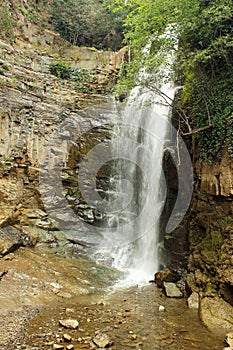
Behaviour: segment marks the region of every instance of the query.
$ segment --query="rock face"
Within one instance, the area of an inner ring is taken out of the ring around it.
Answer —
[[[208,326],[213,328],[212,318],[219,329],[226,330],[233,327],[229,314],[233,314],[233,185],[233,157],[226,150],[222,150],[222,158],[211,163],[199,159],[198,149],[193,153],[191,142],[191,138],[183,138],[193,158],[193,167],[195,180],[192,201],[183,221],[172,233],[163,237],[164,249],[162,256],[165,266],[174,271],[187,271],[187,289],[188,303],[196,308],[199,300],[199,309],[201,317]],[[179,187],[177,171],[169,154],[165,154],[163,165],[168,187],[167,199],[161,225],[163,230],[167,219],[170,215],[175,203]],[[221,315],[216,312],[219,318],[210,316],[211,303],[216,309],[221,310]],[[179,128],[174,118],[173,123],[175,127]]]
[[[203,299],[200,304],[201,316],[205,323],[214,329],[215,325],[230,330],[233,326],[233,320],[230,315],[233,313],[233,213],[233,194],[232,190],[233,172],[233,161],[226,153],[218,164],[197,164],[197,169],[200,181],[198,191],[194,196],[191,219],[189,227],[189,237],[191,253],[189,261],[189,271],[193,274],[195,283],[194,290],[201,292]],[[216,313],[210,316],[210,309],[215,309]]]
[[[211,164],[204,162],[200,167],[200,164],[197,164],[197,168],[199,168],[200,176],[200,191],[209,195],[218,196],[229,197],[233,196],[233,164],[232,160],[228,156],[226,152],[221,159],[220,162]]]
[[[14,47],[0,40],[0,52],[1,56],[0,65],[2,72],[0,79],[0,214],[0,227],[14,227],[28,237],[29,246],[38,240],[50,243],[56,242],[58,238],[59,223],[65,223],[73,221],[60,209],[65,206],[70,208],[83,220],[92,223],[96,220],[103,220],[100,214],[93,211],[92,207],[86,204],[77,188],[78,170],[79,164],[87,153],[97,144],[109,142],[111,128],[107,119],[102,114],[112,107],[110,100],[100,95],[79,93],[75,83],[52,76],[49,71],[49,64],[57,59],[43,51],[42,47],[35,48],[31,43],[16,40],[17,45]],[[119,53],[109,53],[105,55],[104,61],[92,87],[92,91],[100,91],[113,82],[115,74],[124,55],[124,49]],[[60,189],[55,189],[57,184],[54,176],[46,180],[46,167],[51,158],[58,170],[54,169],[59,178]],[[6,245],[1,244],[1,254],[11,251],[14,247],[27,244],[19,236],[18,240],[10,239]],[[41,196],[41,183],[44,179],[47,205],[53,207],[59,216],[55,220],[48,215],[44,200]],[[97,183],[100,192],[106,185],[106,174],[99,173]],[[87,57],[93,57],[92,68],[99,66],[99,54],[96,50],[93,55],[89,49],[90,53],[86,52]],[[82,67],[82,58],[75,63],[75,59],[70,64]],[[66,55],[71,48],[67,47],[63,54]],[[73,242],[70,244],[79,244],[83,247],[82,242]],[[1,234],[1,240],[8,238]],[[51,37],[56,34],[50,32]],[[52,138],[57,134],[59,138]]]
[[[233,180],[233,159],[225,152],[221,160],[211,164],[197,161],[195,165],[195,172],[196,180],[191,207],[184,220],[175,231],[170,235],[165,237],[164,244],[168,258],[168,267],[175,269],[186,268],[188,271],[187,282],[190,295],[193,292],[189,300],[189,304],[196,308],[198,306],[197,299],[200,298],[200,314],[203,321],[211,328],[215,329],[228,330],[233,327],[233,322],[230,315],[233,314],[233,190],[232,186]],[[170,174],[167,175],[170,189],[170,204],[173,203],[173,198],[177,192],[178,187],[174,170],[171,166]],[[211,313],[211,309],[216,310]]]

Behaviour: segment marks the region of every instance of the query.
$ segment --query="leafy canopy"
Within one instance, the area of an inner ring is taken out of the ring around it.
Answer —
[[[122,31],[122,21],[121,16],[115,17],[104,2],[100,0],[56,0],[52,2],[51,11],[51,19],[55,28],[61,35],[65,39],[75,45],[93,46],[97,48],[110,48],[115,50],[120,48],[122,45],[122,40],[123,36]]]
[[[138,83],[138,73],[143,66],[148,71],[156,72],[162,64],[166,63],[166,53],[176,45],[176,40],[172,40],[174,35],[178,41],[177,58],[174,69],[178,83],[184,86],[180,106],[185,113],[192,129],[198,129],[211,123],[211,127],[195,134],[202,158],[207,159],[214,159],[221,156],[223,148],[227,148],[230,155],[233,155],[233,46],[233,0],[117,0],[109,0],[111,9],[117,13],[127,10],[127,15],[124,21],[125,35],[125,42],[129,48],[129,57],[122,67],[118,89],[120,93]],[[169,24],[173,27],[169,40],[162,35]],[[149,54],[142,50],[150,40],[152,45]]]

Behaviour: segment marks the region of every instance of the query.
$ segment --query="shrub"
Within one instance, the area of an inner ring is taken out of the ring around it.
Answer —
[[[54,75],[59,78],[64,79],[70,79],[71,75],[72,69],[68,63],[60,61],[61,62],[55,62],[51,63],[49,67],[50,71],[50,73]]]

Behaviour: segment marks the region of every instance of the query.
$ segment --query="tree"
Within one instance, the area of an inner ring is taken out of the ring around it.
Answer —
[[[166,52],[172,49],[178,40],[177,59],[174,66],[174,70],[178,84],[183,86],[179,107],[178,116],[181,120],[182,132],[191,135],[197,139],[201,155],[205,159],[214,159],[221,154],[223,148],[228,148],[229,154],[233,154],[233,112],[232,108],[233,100],[233,6],[232,0],[147,0],[115,0],[110,3],[114,11],[119,12],[127,8],[128,14],[125,19],[125,41],[131,53],[129,62],[124,64],[119,85],[120,92],[128,87],[138,84],[138,73],[142,67],[149,72],[156,72],[162,64],[166,64]],[[162,35],[169,26],[173,29],[168,37]],[[148,41],[152,42],[150,52],[145,52],[145,47]],[[148,86],[153,85],[150,74],[150,79],[143,83]]]
[[[52,22],[57,31],[61,34],[61,36],[70,42],[74,45],[78,45],[93,46],[97,48],[110,48],[116,50],[122,46],[122,40],[123,36],[122,31],[122,22],[120,18],[116,18],[108,8],[102,1],[98,0],[55,0],[52,5],[51,10],[51,16]]]

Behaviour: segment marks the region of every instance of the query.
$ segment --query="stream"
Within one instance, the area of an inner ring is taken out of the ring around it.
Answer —
[[[115,292],[114,294],[104,295],[100,298],[88,297],[78,298],[70,304],[59,304],[43,311],[41,315],[33,320],[28,329],[25,343],[25,347],[20,346],[21,349],[47,349],[51,348],[56,344],[67,345],[63,339],[63,334],[68,333],[72,338],[71,342],[75,349],[86,349],[99,348],[93,345],[92,341],[96,333],[107,334],[112,349],[126,350],[131,349],[159,350],[166,349],[178,350],[183,349],[187,350],[194,349],[204,350],[215,349],[221,349],[223,345],[222,341],[209,332],[200,322],[198,318],[197,311],[189,310],[186,305],[185,300],[166,299],[154,285],[140,287],[132,286],[131,288]],[[58,320],[72,317],[78,320],[80,324],[80,329],[76,330],[68,331],[58,325]],[[165,306],[165,311],[159,311],[159,305]]]
[[[0,330],[0,349],[85,349],[100,348],[92,343],[97,333],[108,338],[109,349],[143,349],[147,350],[156,349],[188,350],[193,349],[205,350],[214,349],[218,350],[224,347],[223,336],[212,333],[200,322],[197,311],[189,309],[185,299],[168,298],[154,284],[132,285],[121,289],[117,281],[123,277],[117,270],[96,264],[90,258],[81,256],[71,257],[65,255],[59,251],[42,247],[32,249],[24,248],[20,249],[11,256],[1,262],[1,268],[7,267],[8,273],[2,278],[0,286],[1,310],[1,320],[4,320]],[[79,321],[78,329],[66,329],[60,325],[59,320],[73,319]],[[71,338],[70,342],[65,342],[63,335],[68,334]]]

